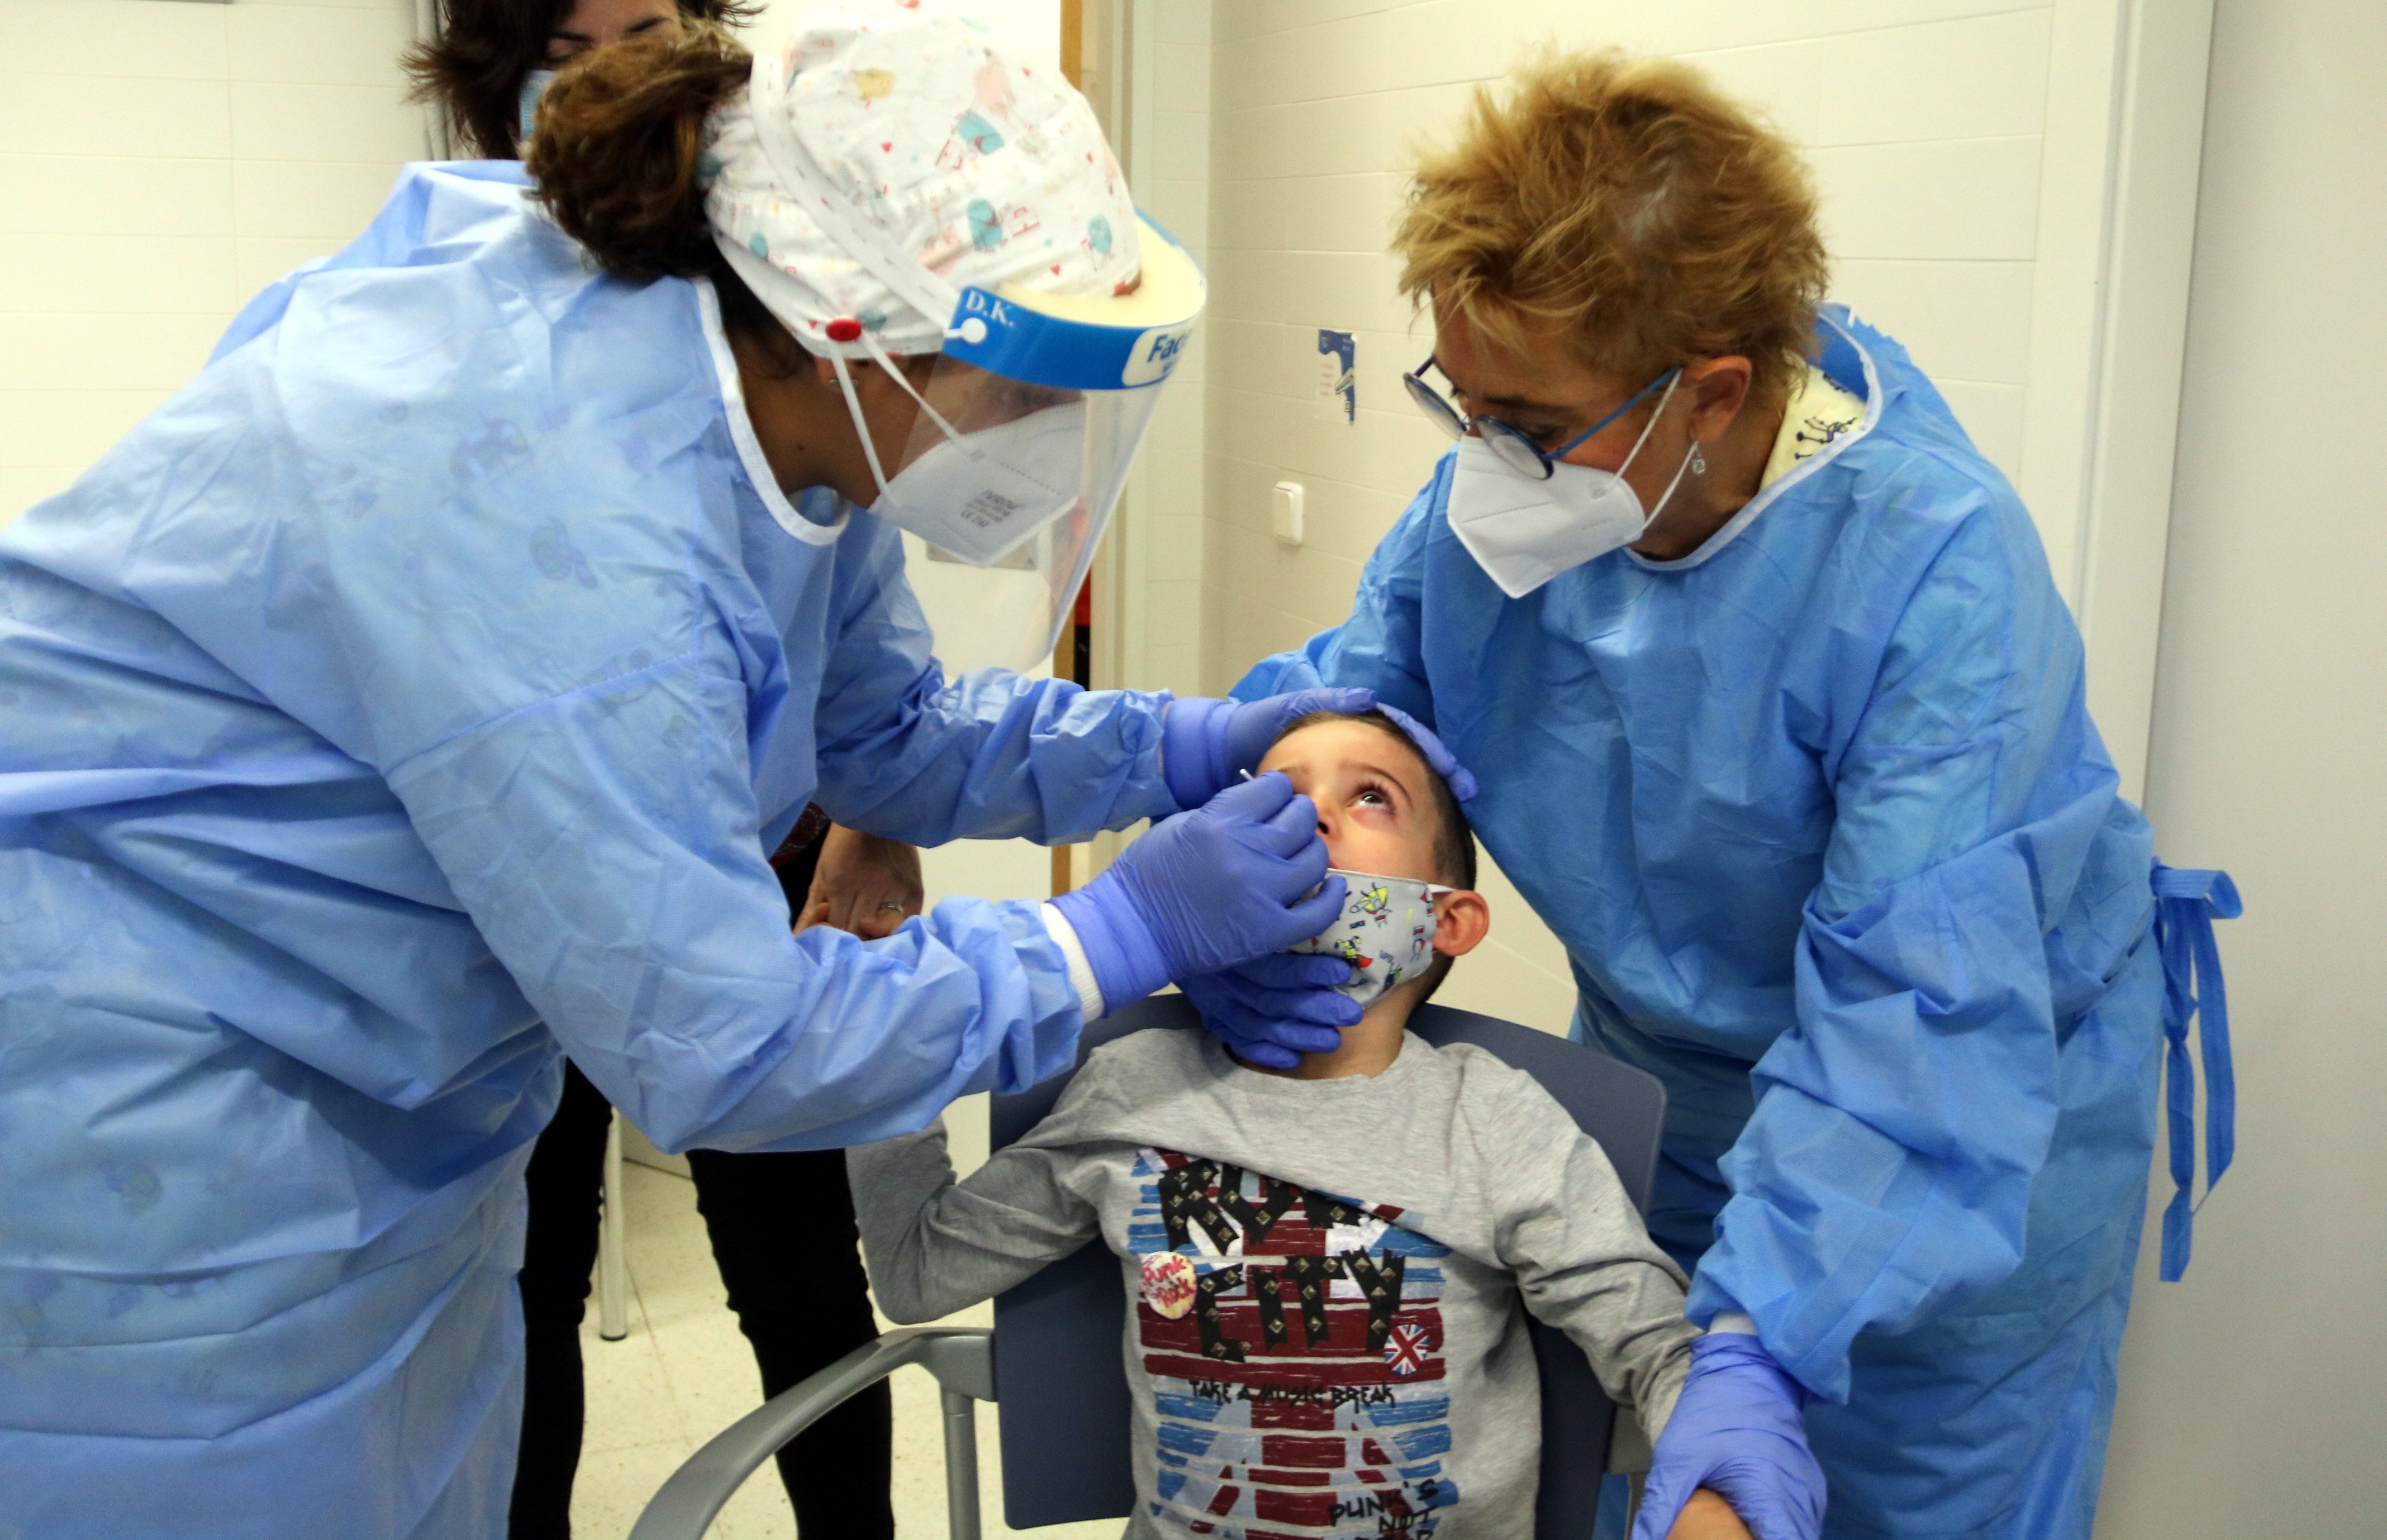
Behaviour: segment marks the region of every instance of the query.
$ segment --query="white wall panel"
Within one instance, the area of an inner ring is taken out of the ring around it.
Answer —
[[[18,154],[0,142],[0,234],[156,236],[231,235],[234,234],[230,162]]]
[[[25,473],[65,462],[79,467],[95,461],[143,418],[170,397],[170,389],[44,388],[40,389],[0,389],[0,413],[17,430],[0,438],[0,470]]]
[[[1859,32],[1801,49],[1818,90],[1818,114],[1812,144],[1840,145],[2039,135],[2045,113],[2051,17],[2043,8]]]
[[[393,83],[392,61],[410,42],[410,15],[396,6],[380,6],[360,16],[344,9],[286,3],[261,4],[239,0],[228,9],[228,78],[236,81],[388,87]]]
[[[1824,147],[1811,154],[1824,196],[1823,222],[1827,246],[1836,258],[2026,261],[2034,258],[2039,196],[2040,140],[2027,137]]]
[[[200,368],[221,328],[222,317],[209,314],[102,314],[60,312],[0,314],[0,390],[171,390],[183,385]]]
[[[1895,335],[1913,355],[1949,377],[2018,385],[2027,383],[2032,280],[2031,264],[2026,261],[1944,261],[1842,258],[1835,262],[1835,294],[1863,318],[1896,317]]]
[[[0,0],[0,36],[6,39],[6,63],[10,71],[35,76],[220,80],[226,79],[227,11],[221,6],[162,5],[154,0],[77,0],[69,5],[52,0]]]
[[[0,525],[6,524],[19,511],[65,489],[70,485],[76,473],[72,467],[49,465],[20,467],[0,464]],[[0,414],[7,411],[7,401],[0,398]]]
[[[424,154],[422,107],[406,102],[402,86],[386,82],[375,86],[235,81],[230,85],[233,154],[240,159],[303,160],[377,165],[394,175],[397,166]]]
[[[0,294],[12,310],[84,313],[122,312],[136,305],[145,312],[196,312],[221,314],[232,308],[241,292],[236,276],[234,240],[231,236],[48,234],[0,234]]]
[[[313,243],[319,251],[335,246],[362,229],[386,198],[398,170],[395,162],[322,162],[258,159],[239,161],[233,169],[234,204],[239,234],[245,238],[302,239]]]
[[[220,80],[126,78],[0,73],[0,144],[13,153],[42,155],[219,158],[230,154],[231,133],[225,86]]]
[[[411,0],[183,5],[146,0],[0,0],[0,523],[59,487],[198,368],[237,306],[264,284],[351,239],[380,207],[402,162],[423,153],[422,111],[403,103],[398,58],[411,28]]]

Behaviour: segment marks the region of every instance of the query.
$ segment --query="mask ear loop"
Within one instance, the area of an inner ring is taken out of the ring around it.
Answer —
[[[891,488],[882,468],[866,419],[863,411],[845,360],[841,353],[831,353],[830,360],[862,445],[867,461],[883,498],[891,498]]]
[[[1680,382],[1681,372],[1678,368],[1668,381],[1666,388],[1653,410],[1651,417],[1624,461],[1614,474],[1621,476],[1636,459],[1665,409]]]
[[[1699,446],[1695,443],[1655,506],[1645,520],[1642,528],[1646,533],[1663,511],[1694,460],[1699,453]]]
[[[1645,534],[1663,511],[1695,459],[1699,459],[1699,445],[1695,441],[1664,491],[1646,517],[1641,527]],[[1674,380],[1670,382],[1643,433],[1617,473],[1621,481],[1623,473],[1635,460],[1671,399],[1680,377],[1679,372]],[[1700,472],[1704,474],[1704,463],[1702,460]]]

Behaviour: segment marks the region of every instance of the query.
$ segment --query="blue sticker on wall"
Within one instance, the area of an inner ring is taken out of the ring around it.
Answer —
[[[1356,423],[1356,340],[1354,333],[1320,328],[1316,338],[1320,360],[1317,398],[1319,417],[1339,416],[1347,423]]]

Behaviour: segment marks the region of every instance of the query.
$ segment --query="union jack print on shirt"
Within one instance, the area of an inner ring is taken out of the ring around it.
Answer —
[[[1398,1224],[1402,1210],[1309,1191],[1224,1163],[1144,1147],[1135,1171],[1142,1187],[1128,1238],[1148,1285],[1137,1304],[1139,1342],[1153,1385],[1158,1438],[1156,1519],[1165,1528],[1227,1540],[1360,1540],[1387,1535],[1431,1537],[1460,1496],[1442,1467],[1450,1445],[1440,1303],[1446,1248]],[[1194,1276],[1191,1297],[1169,1284],[1184,1265],[1143,1260],[1166,1253],[1188,1257]]]

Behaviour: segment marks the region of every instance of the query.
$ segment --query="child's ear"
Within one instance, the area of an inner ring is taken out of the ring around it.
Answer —
[[[1457,957],[1470,953],[1483,940],[1488,930],[1489,919],[1488,903],[1479,891],[1460,890],[1446,893],[1435,901],[1436,927],[1433,946],[1439,955]]]

